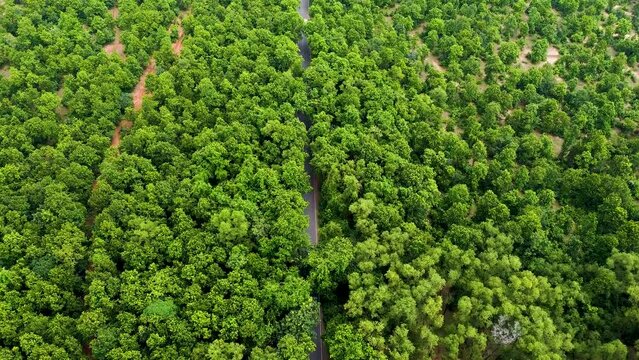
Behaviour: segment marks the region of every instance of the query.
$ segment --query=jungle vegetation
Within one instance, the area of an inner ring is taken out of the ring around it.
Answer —
[[[319,300],[323,309],[328,350],[332,359],[632,359],[639,348],[639,25],[637,3],[618,0],[312,0],[308,23],[297,14],[298,0],[0,0],[0,359],[306,359],[313,350]],[[303,164],[309,159],[321,182],[319,246],[309,244],[304,195],[312,188]],[[306,33],[313,59],[305,70],[296,43]],[[297,116],[301,112],[312,120],[309,131]]]

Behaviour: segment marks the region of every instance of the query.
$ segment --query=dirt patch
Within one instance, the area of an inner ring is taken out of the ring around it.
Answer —
[[[527,70],[531,68],[533,65],[528,58],[528,56],[532,51],[532,39],[529,37],[527,37],[522,51],[519,56],[518,61],[518,62],[522,67],[523,68]]]
[[[132,122],[129,120],[121,120],[119,124],[116,127],[112,136],[111,143],[111,148],[117,148],[120,146],[121,138],[121,130],[124,129],[130,129],[132,126]]]
[[[149,74],[155,73],[156,67],[156,63],[155,59],[151,58],[138,83],[135,87],[132,94],[133,100],[133,104],[134,110],[139,111],[142,107],[143,98],[146,94],[146,79]]]
[[[418,27],[408,32],[409,36],[415,38],[417,47],[419,47],[423,46],[423,41],[421,37],[425,30],[425,23],[421,23]]]
[[[434,69],[438,71],[443,72],[445,71],[444,67],[442,66],[438,58],[432,54],[428,56],[427,56],[424,61],[425,64],[430,64]]]
[[[113,42],[104,46],[104,51],[108,54],[118,54],[123,60],[125,59],[124,46],[121,41],[120,38],[120,34],[121,32],[119,28],[115,28],[115,38]]]
[[[174,54],[178,55],[180,54],[183,47],[184,32],[182,27],[180,23],[178,26],[178,38],[175,43],[172,44],[172,49]]]
[[[119,9],[116,5],[116,7],[109,9],[109,11],[114,20],[119,18]]]
[[[539,138],[543,136],[546,136],[551,140],[552,144],[552,151],[555,157],[560,155],[564,143],[564,139],[558,136],[553,135],[549,134],[543,134],[536,130],[532,133]]]
[[[389,25],[392,25],[393,23],[392,15],[394,14],[399,7],[400,5],[399,3],[395,3],[394,5],[387,9],[384,13],[384,18],[385,22]]]
[[[554,64],[558,61],[560,57],[559,50],[555,47],[554,46],[550,46],[547,50],[547,57],[546,62],[549,64]]]
[[[69,110],[67,107],[60,105],[55,109],[55,113],[60,117],[63,118],[67,116],[69,112]]]
[[[183,19],[187,16],[188,12],[186,11],[181,11],[176,20],[174,25],[170,27],[177,26],[178,38],[172,45],[173,54],[178,55],[181,53],[183,46],[184,34],[185,36],[184,31],[182,23]]]
[[[60,117],[63,118],[67,116],[69,112],[68,108],[61,104],[55,109],[55,113]],[[64,93],[64,84],[56,91],[56,95],[62,100]]]
[[[546,135],[549,136],[551,140],[553,145],[552,146],[553,154],[558,157],[562,150],[564,142],[564,141],[565,140],[560,137],[552,135]]]
[[[7,65],[1,68],[0,69],[0,76],[1,76],[8,79],[10,76],[9,66]]]

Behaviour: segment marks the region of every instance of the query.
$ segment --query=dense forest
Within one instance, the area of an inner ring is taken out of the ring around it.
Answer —
[[[635,359],[639,342],[639,4],[618,0],[312,0],[308,22],[298,14],[299,0],[0,0],[0,359],[306,359],[317,349],[320,301],[327,350],[332,359]],[[319,244],[310,242],[307,193],[319,190]],[[303,33],[313,58],[306,65],[297,46]]]

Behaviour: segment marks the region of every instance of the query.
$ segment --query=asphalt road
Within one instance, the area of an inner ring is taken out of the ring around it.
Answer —
[[[305,215],[309,217],[309,226],[307,230],[309,234],[310,240],[312,245],[317,245],[319,240],[318,233],[319,184],[319,179],[309,162],[311,157],[310,146],[305,149],[307,154],[307,158],[305,162],[305,171],[310,175],[312,189],[310,193],[305,194],[304,198],[307,203],[305,210]],[[316,350],[309,355],[309,360],[328,360],[329,358],[326,346],[321,337],[324,333],[323,320],[323,314],[320,306],[319,313],[319,321],[315,329],[315,335]],[[300,53],[303,59],[303,67],[305,68],[310,64],[311,58],[310,48],[305,34],[302,34],[298,45]],[[300,0],[300,5],[298,12],[302,18],[306,21],[310,19],[309,12],[309,4],[310,0]],[[311,125],[310,118],[301,112],[297,114],[299,119],[303,122],[308,130]]]

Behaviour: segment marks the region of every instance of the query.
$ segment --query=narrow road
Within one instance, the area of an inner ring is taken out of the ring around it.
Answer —
[[[308,204],[305,210],[305,215],[309,217],[309,224],[308,231],[311,243],[313,246],[317,245],[319,240],[318,233],[319,184],[319,179],[317,175],[310,164],[311,153],[310,146],[307,146],[305,150],[307,154],[305,165],[305,171],[309,174],[312,188],[311,192],[304,195],[304,199]],[[319,313],[319,320],[315,330],[315,335],[316,350],[309,355],[310,360],[328,360],[329,358],[326,346],[321,338],[324,334],[323,319],[322,311],[320,306]],[[300,41],[298,43],[299,50],[303,60],[302,66],[305,68],[310,64],[311,58],[311,52],[306,35],[302,33]],[[300,0],[300,7],[296,10],[306,23],[310,18],[309,11],[310,0]],[[308,131],[311,126],[310,118],[305,114],[298,112],[298,117],[305,125]]]

